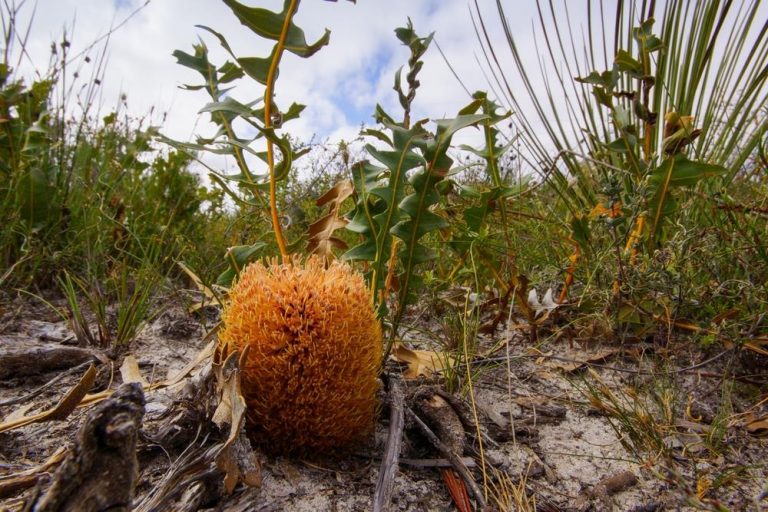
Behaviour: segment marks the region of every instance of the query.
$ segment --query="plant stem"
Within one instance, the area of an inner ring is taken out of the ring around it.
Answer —
[[[267,82],[264,97],[264,125],[266,129],[272,128],[272,101],[275,77],[282,54],[285,46],[285,42],[292,18],[298,6],[298,0],[291,0],[276,47],[274,56],[271,62],[267,77]],[[267,161],[269,169],[270,183],[270,209],[273,227],[281,257],[284,261],[288,254],[278,215],[276,199],[276,183],[273,142],[267,138]]]

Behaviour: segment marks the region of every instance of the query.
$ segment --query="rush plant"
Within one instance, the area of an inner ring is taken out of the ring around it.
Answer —
[[[568,234],[566,243],[578,244],[572,260],[593,256],[602,244],[591,235],[603,223],[620,253],[619,267],[633,264],[639,251],[651,254],[673,234],[682,203],[690,201],[695,190],[709,200],[695,202],[687,212],[703,219],[704,208],[715,201],[714,193],[738,180],[759,150],[768,126],[764,113],[767,103],[765,66],[768,61],[768,34],[759,28],[758,2],[689,2],[674,0],[660,4],[642,1],[618,2],[614,13],[595,12],[592,2],[586,2],[586,43],[579,44],[574,30],[562,18],[568,11],[538,2],[540,43],[549,59],[541,68],[542,76],[535,76],[512,33],[502,2],[497,2],[497,15],[506,38],[504,45],[490,38],[487,17],[475,1],[476,27],[488,61],[498,79],[499,95],[516,113],[515,124],[519,127],[527,161],[537,162],[538,171],[552,170],[544,176],[568,213],[561,221]],[[503,65],[503,45],[516,65],[512,68]],[[534,109],[523,108],[530,101]]]

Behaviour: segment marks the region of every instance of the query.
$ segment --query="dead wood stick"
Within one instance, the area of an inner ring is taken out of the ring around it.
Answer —
[[[390,419],[389,432],[383,457],[378,476],[374,497],[374,512],[384,512],[390,509],[395,477],[397,472],[404,428],[404,395],[401,381],[399,375],[389,376],[390,412]]]
[[[417,459],[407,458],[400,458],[400,464],[416,468],[453,468],[451,462],[444,458]],[[461,461],[469,468],[478,466],[473,458],[469,457],[461,457]]]
[[[483,494],[471,474],[469,470],[458,455],[454,453],[451,449],[440,440],[437,436],[421,419],[409,406],[406,411],[415,422],[432,444],[444,457],[450,461],[453,467],[464,480],[467,486],[472,493],[477,503],[478,509],[483,510],[486,508],[486,502]]]
[[[0,499],[4,499],[23,490],[35,485],[42,479],[48,476],[49,470],[61,462],[64,458],[67,452],[66,448],[60,447],[43,463],[15,474],[5,475],[0,478]]]
[[[141,386],[137,384],[123,384],[113,395],[88,414],[78,433],[75,445],[56,471],[51,486],[33,509],[37,512],[93,512],[106,510],[121,512],[131,510],[134,487],[138,473],[138,463],[136,455],[136,443],[144,412],[144,396]]]
[[[27,401],[41,394],[42,392],[51,387],[65,377],[72,374],[77,373],[86,368],[91,364],[91,360],[87,361],[60,373],[46,383],[32,391],[26,394],[16,398],[10,399],[0,402],[0,407],[14,405]]]
[[[0,337],[0,379],[16,378],[42,374],[52,371],[66,369],[87,362],[98,362],[104,360],[104,356],[90,349],[47,343],[42,343],[36,340],[21,338]]]

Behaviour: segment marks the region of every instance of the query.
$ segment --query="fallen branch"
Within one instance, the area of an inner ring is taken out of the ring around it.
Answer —
[[[389,376],[390,412],[389,432],[384,454],[380,468],[374,495],[374,512],[381,512],[389,510],[394,486],[394,482],[397,471],[404,427],[404,396],[401,379],[398,375]]]
[[[97,363],[107,361],[103,355],[86,348],[67,346],[51,343],[43,343],[33,339],[13,337],[0,337],[0,379],[16,378],[42,374],[54,371],[63,370],[89,362]]]
[[[124,384],[113,395],[88,414],[78,433],[75,445],[55,472],[52,485],[34,507],[35,512],[61,512],[70,511],[86,512],[108,510],[116,512],[130,510],[138,471],[138,462],[136,454],[136,443],[144,412],[144,395],[140,386],[135,384]]]
[[[21,396],[0,402],[0,407],[15,405],[32,399],[39,395],[43,392],[57,383],[64,378],[80,371],[84,369],[91,364],[91,360],[62,372],[41,386],[32,391]]]
[[[436,434],[414,413],[412,409],[406,407],[406,412],[414,421],[431,443],[446,459],[450,461],[454,469],[462,478],[475,499],[478,509],[483,510],[486,508],[486,502],[483,494],[471,474],[469,470],[458,455],[456,454],[438,438]]]

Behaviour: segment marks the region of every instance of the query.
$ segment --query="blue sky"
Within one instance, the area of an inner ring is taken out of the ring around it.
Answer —
[[[405,24],[409,16],[420,36],[435,31],[442,47],[473,88],[484,88],[484,81],[476,68],[473,53],[479,51],[468,15],[468,4],[462,0],[359,0],[356,5],[345,1],[304,0],[296,20],[311,41],[320,36],[326,27],[332,31],[331,44],[308,60],[289,56],[283,61],[277,93],[284,103],[295,101],[308,105],[302,119],[289,126],[299,138],[354,138],[361,122],[370,122],[376,102],[397,113],[397,99],[392,87],[394,71],[406,63],[408,52],[395,37],[394,29]],[[171,54],[176,48],[189,52],[200,36],[206,41],[214,59],[222,63],[226,57],[214,39],[193,25],[205,24],[225,34],[237,53],[257,56],[266,55],[270,47],[241,26],[225,5],[211,0],[151,0],[110,37],[108,47],[108,65],[100,99],[104,110],[114,109],[122,92],[127,94],[129,111],[138,117],[153,108],[158,117],[167,112],[165,130],[176,138],[190,138],[194,132],[209,129],[197,112],[207,101],[204,94],[181,91],[179,85],[197,81],[195,73],[177,65]],[[146,0],[114,0],[107,4],[102,0],[39,0],[28,48],[31,59],[24,62],[25,72],[46,66],[51,41],[59,38],[65,25],[71,35],[73,53],[77,53],[144,4]],[[419,116],[439,118],[452,115],[469,100],[434,47],[426,56],[415,108]],[[237,99],[246,100],[261,94],[258,88],[245,84],[232,92]],[[278,10],[283,2],[276,0],[265,0],[261,5]],[[101,44],[87,52],[94,61]]]
[[[266,56],[272,47],[245,29],[222,2],[209,0],[39,0],[27,47],[29,58],[22,59],[21,73],[32,77],[34,68],[46,67],[52,41],[60,39],[63,27],[67,27],[73,54],[89,55],[91,63],[80,62],[82,78],[89,75],[106,40],[89,49],[89,45],[120,23],[126,22],[110,36],[107,47],[108,63],[98,99],[103,114],[117,107],[122,93],[127,94],[129,114],[139,117],[153,111],[150,121],[157,124],[164,120],[163,131],[175,139],[190,140],[196,135],[211,135],[213,128],[198,112],[209,100],[203,92],[190,93],[179,88],[181,84],[199,81],[196,73],[177,65],[171,54],[176,48],[189,52],[200,37],[209,45],[213,61],[222,64],[227,57],[213,37],[194,26],[203,23],[225,34],[237,55]],[[411,19],[418,34],[425,36],[431,32],[470,91],[490,89],[478,61],[484,61],[470,18],[470,7],[476,4],[465,0],[358,0],[356,5],[346,1],[304,0],[295,21],[305,31],[308,40],[316,40],[327,27],[332,32],[330,44],[308,60],[286,55],[277,85],[278,103],[284,105],[296,102],[308,105],[301,119],[285,126],[292,135],[303,140],[352,140],[358,135],[361,122],[370,122],[376,102],[394,115],[401,112],[392,86],[395,70],[406,63],[409,51],[395,38],[394,29]],[[433,45],[424,57],[424,67],[419,77],[421,84],[414,107],[413,118],[441,118],[453,116],[470,100]],[[504,4],[512,32],[529,70],[538,76],[540,63],[547,60],[546,54],[538,55],[533,35],[541,32],[535,0],[505,0]],[[499,57],[515,90],[522,90],[505,43],[493,0],[476,0],[486,18],[491,39],[498,45]],[[571,33],[578,43],[585,37],[586,1],[542,2],[546,11],[551,4],[559,17],[569,20],[567,26],[559,25],[560,30]],[[262,88],[246,82],[231,93],[244,102],[261,96]],[[283,0],[240,0],[279,11]],[[478,138],[470,128],[459,135],[456,142],[472,142]],[[562,108],[563,96],[558,94],[553,108]],[[611,16],[615,5],[606,1],[607,17]],[[33,3],[27,1],[25,9],[28,18]],[[556,76],[552,69],[544,70],[549,78]],[[600,0],[591,0],[597,11]],[[522,103],[521,110],[529,109],[530,105]]]

